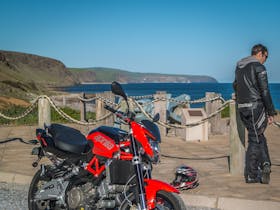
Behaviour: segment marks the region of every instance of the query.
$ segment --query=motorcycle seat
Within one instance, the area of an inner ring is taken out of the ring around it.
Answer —
[[[89,143],[86,138],[79,130],[59,124],[52,124],[48,127],[48,131],[51,135],[53,139],[55,147],[63,151],[64,151],[77,154],[81,154],[86,152],[90,148]]]

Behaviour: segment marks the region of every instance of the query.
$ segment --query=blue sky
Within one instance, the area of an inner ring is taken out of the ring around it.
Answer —
[[[261,43],[267,46],[269,50],[269,56],[266,65],[270,82],[280,82],[280,2],[275,0],[126,0],[0,0],[0,49],[35,54],[60,60],[68,67],[109,67],[138,72],[146,72],[176,74],[209,75],[214,77],[220,82],[233,82],[235,65],[239,59],[250,54],[250,49],[254,44]]]

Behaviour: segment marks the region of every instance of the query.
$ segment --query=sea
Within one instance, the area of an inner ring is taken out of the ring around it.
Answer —
[[[128,96],[142,96],[155,94],[158,91],[165,91],[170,94],[172,98],[176,97],[182,94],[187,94],[191,97],[191,101],[205,97],[205,92],[211,92],[220,93],[222,97],[226,100],[231,99],[233,91],[232,83],[130,83],[128,84],[121,84],[124,90]],[[86,94],[90,94],[102,92],[111,90],[111,84],[82,84],[78,85],[64,88],[64,91],[72,93],[80,93],[84,92]],[[271,83],[269,85],[270,91],[274,105],[277,110],[280,110],[280,83]],[[205,106],[202,104],[196,104],[192,107],[200,107]]]

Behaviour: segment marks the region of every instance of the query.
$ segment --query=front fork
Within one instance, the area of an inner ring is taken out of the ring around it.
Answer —
[[[132,134],[133,133],[131,133],[130,138],[131,143],[132,151],[133,156],[132,163],[134,166],[136,174],[137,183],[138,191],[139,209],[143,210],[147,210],[146,195],[144,181],[142,165],[141,161],[137,147],[136,142]]]

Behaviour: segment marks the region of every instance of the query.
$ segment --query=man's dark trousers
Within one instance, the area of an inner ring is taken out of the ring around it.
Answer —
[[[241,119],[248,131],[248,146],[246,154],[246,165],[244,173],[246,180],[248,176],[252,179],[256,179],[260,177],[259,170],[259,166],[262,170],[262,166],[265,164],[271,164],[266,139],[264,135],[264,132],[267,126],[268,121],[266,115],[264,105],[260,102],[253,102],[251,106],[246,107],[242,107],[242,105],[238,108],[240,115]],[[246,104],[250,105],[250,103]]]

